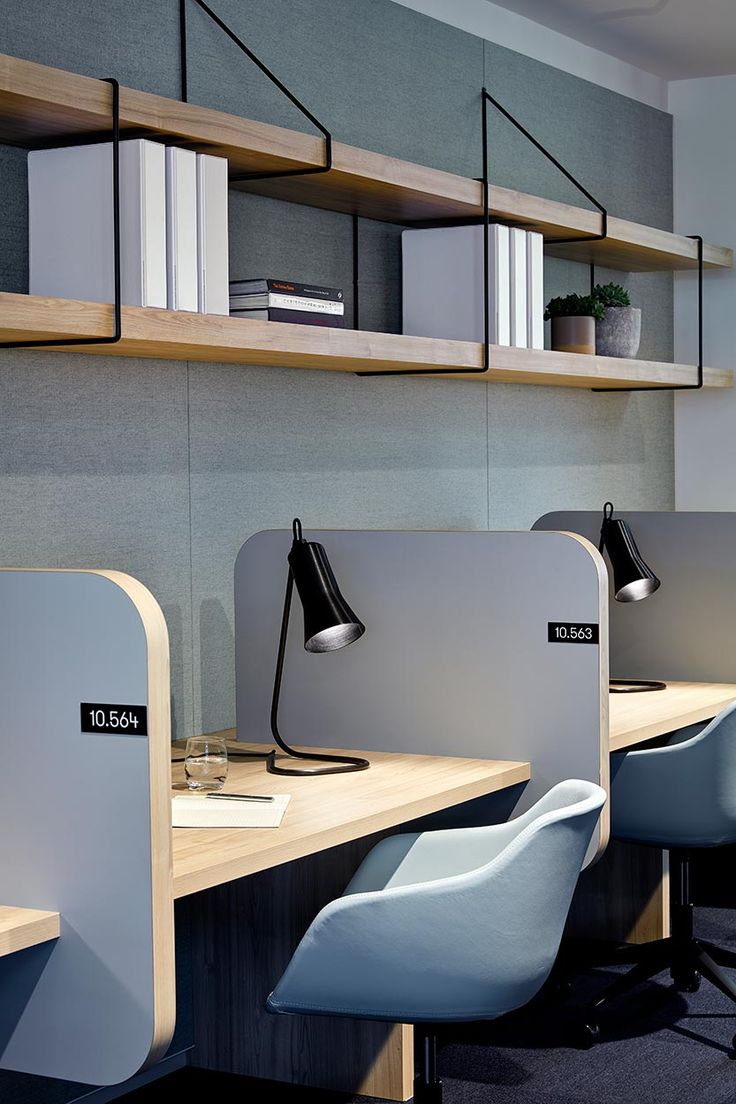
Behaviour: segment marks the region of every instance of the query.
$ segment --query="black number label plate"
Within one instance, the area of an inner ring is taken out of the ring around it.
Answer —
[[[118,705],[94,703],[80,703],[81,729],[83,733],[106,733],[120,735],[147,735],[147,707],[139,705]]]
[[[599,625],[595,623],[563,622],[548,622],[548,643],[599,644]]]

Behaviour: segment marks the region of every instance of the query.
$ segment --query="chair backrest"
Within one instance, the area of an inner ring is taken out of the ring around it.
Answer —
[[[675,734],[665,745],[613,755],[611,761],[611,808],[613,833],[621,838],[659,844],[664,847],[713,846],[736,841],[736,701],[705,726],[694,726]]]

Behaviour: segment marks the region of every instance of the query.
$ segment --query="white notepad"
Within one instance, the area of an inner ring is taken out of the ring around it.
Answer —
[[[229,800],[214,800],[201,795],[177,795],[172,798],[172,827],[198,828],[260,828],[279,827],[291,798],[290,794],[274,794],[274,802],[257,802]]]

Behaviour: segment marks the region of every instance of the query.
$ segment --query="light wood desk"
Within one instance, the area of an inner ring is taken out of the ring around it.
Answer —
[[[600,861],[582,875],[574,901],[569,930],[575,934],[635,942],[645,942],[667,936],[670,926],[668,858],[666,853],[656,848],[611,841]],[[709,721],[736,698],[736,684],[669,682],[665,690],[627,694],[611,694],[609,717],[610,751],[617,751],[632,747],[694,723]]]
[[[188,914],[191,938],[195,1048],[193,1062],[200,1067],[402,1100],[412,1096],[413,1038],[408,1026],[321,1017],[273,1016],[265,1012],[265,1001],[311,920],[327,902],[340,895],[360,861],[378,839],[414,819],[530,780],[530,763],[360,751],[372,763],[369,771],[321,777],[282,777],[266,774],[264,760],[231,760],[225,791],[255,793],[288,792],[293,796],[281,825],[275,829],[173,829],[174,894]],[[174,762],[174,785],[183,781],[183,764]],[[241,751],[255,746],[238,744]]]
[[[0,906],[0,957],[58,938],[60,934],[60,913],[9,906]]]
[[[736,699],[736,684],[676,682],[669,682],[665,690],[649,692],[610,695],[609,708],[609,725],[610,751],[616,751],[628,748],[694,723],[712,719],[724,708]]]
[[[530,763],[372,752],[362,753],[372,764],[368,771],[319,777],[279,777],[266,773],[264,760],[231,760],[225,791],[264,794],[288,791],[292,799],[279,829],[173,829],[174,897],[178,898],[250,875],[396,826],[440,810],[530,780]],[[184,781],[183,764],[175,763],[172,772],[175,785]],[[238,745],[241,750],[256,745]]]

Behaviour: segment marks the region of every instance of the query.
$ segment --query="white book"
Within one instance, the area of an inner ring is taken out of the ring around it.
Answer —
[[[174,147],[166,147],[166,216],[167,238],[167,304],[170,310],[198,311],[197,246],[197,197],[196,176],[197,156],[195,152]]]
[[[509,233],[510,263],[510,311],[511,327],[510,342],[512,346],[526,348],[528,343],[527,324],[527,263],[526,231],[516,227],[511,227]]]
[[[104,143],[29,152],[28,158],[29,232],[29,286],[30,294],[106,302],[114,301],[113,180],[112,143]],[[120,143],[121,286],[122,300],[125,304],[166,308],[167,301],[166,276],[166,219],[164,146],[145,140],[127,140]]]
[[[199,153],[197,157],[197,247],[198,269],[198,310],[203,313],[227,315],[229,311],[229,256],[228,233],[228,164],[225,158]]]
[[[527,250],[527,339],[528,347],[534,349],[544,349],[544,277],[543,236],[536,232],[527,232],[526,238]]]
[[[403,334],[476,341],[484,341],[483,290],[483,270],[484,230],[481,225],[442,228],[406,230],[402,233],[403,303]],[[510,340],[509,291],[509,229],[493,223],[489,228],[489,315],[491,344],[508,345]]]

